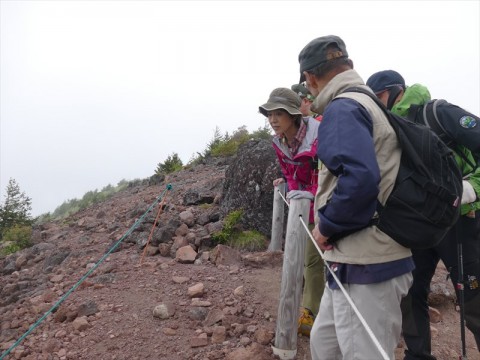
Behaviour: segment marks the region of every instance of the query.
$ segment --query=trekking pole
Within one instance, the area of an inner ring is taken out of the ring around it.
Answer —
[[[456,226],[457,247],[458,263],[458,280],[456,286],[458,293],[458,299],[460,310],[460,328],[461,332],[462,352],[458,359],[462,360],[467,360],[466,350],[465,327],[465,322],[464,299],[464,285],[463,262],[463,256],[461,227],[458,220]]]

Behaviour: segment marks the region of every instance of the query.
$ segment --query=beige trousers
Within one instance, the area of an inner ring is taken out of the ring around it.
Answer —
[[[315,320],[311,333],[310,344],[312,360],[383,360],[381,354],[370,337],[341,290],[333,290],[326,286],[321,302],[319,313]],[[394,359],[394,351],[400,339],[402,318],[400,306],[401,299],[407,294],[412,282],[412,274],[408,273],[380,283],[360,285],[354,284],[344,285],[347,292],[368,324],[373,333],[390,359]]]

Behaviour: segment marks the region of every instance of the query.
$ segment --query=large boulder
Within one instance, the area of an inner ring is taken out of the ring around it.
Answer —
[[[243,209],[243,214],[240,225],[246,229],[254,229],[270,238],[271,230],[273,199],[273,180],[281,176],[280,167],[270,140],[259,139],[261,140],[251,140],[241,145],[238,150],[236,157],[230,164],[226,171],[225,177],[221,210],[225,215],[234,210]]]

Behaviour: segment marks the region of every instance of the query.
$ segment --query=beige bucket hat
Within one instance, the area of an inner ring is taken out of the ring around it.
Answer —
[[[290,115],[302,115],[301,110],[300,112],[301,101],[300,97],[293,91],[287,88],[275,88],[271,93],[267,102],[259,107],[260,113],[267,117],[267,112],[278,109],[283,109],[287,111]]]

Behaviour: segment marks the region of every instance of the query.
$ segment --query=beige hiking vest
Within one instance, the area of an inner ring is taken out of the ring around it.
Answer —
[[[380,171],[381,179],[379,186],[378,200],[384,205],[393,188],[400,164],[401,150],[398,143],[396,135],[382,111],[367,95],[359,93],[339,93],[349,87],[363,85],[363,83],[354,70],[336,76],[320,94],[318,96],[327,96],[331,99],[338,97],[350,98],[360,103],[370,113],[373,123],[373,138],[376,156]],[[399,244],[375,226],[370,226],[339,240],[335,245],[333,250],[324,252],[326,260],[336,262],[354,264],[371,264],[382,263],[397,260],[411,256],[411,251]],[[319,164],[319,185],[315,200],[315,221],[317,225],[319,220],[317,210],[329,201],[337,184],[337,178],[326,169],[323,164]],[[362,83],[358,84],[358,79],[349,85],[341,80],[351,80],[352,76],[360,79]],[[333,90],[333,94],[325,94],[324,90]]]

